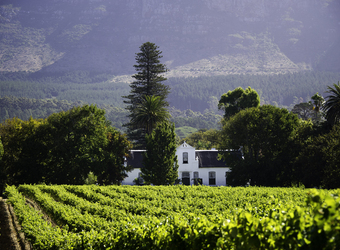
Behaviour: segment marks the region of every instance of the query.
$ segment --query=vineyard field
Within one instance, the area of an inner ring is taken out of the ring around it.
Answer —
[[[21,185],[17,186],[7,186],[5,193],[26,238],[35,249],[340,249],[340,190],[322,190],[298,188],[234,187],[183,186],[106,186],[88,185],[84,186],[66,185]]]

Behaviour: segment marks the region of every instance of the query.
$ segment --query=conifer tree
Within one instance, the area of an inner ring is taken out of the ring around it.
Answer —
[[[134,142],[135,148],[145,148],[145,126],[136,122],[132,119],[138,111],[137,107],[142,103],[146,96],[158,96],[163,103],[164,107],[170,105],[166,101],[167,96],[170,91],[170,88],[161,82],[168,80],[160,74],[167,72],[167,67],[159,62],[162,57],[161,52],[155,44],[150,42],[146,42],[140,46],[140,52],[136,54],[135,60],[137,64],[133,66],[137,72],[133,77],[136,80],[130,84],[131,89],[129,96],[122,96],[125,98],[124,103],[127,104],[126,109],[130,112],[129,116],[130,122],[124,125],[127,129],[128,138]]]
[[[143,162],[144,168],[142,168],[142,177],[146,184],[163,185],[172,185],[178,177],[178,172],[177,174],[178,166],[176,151],[177,146],[176,143],[176,139],[175,128],[174,124],[170,124],[167,122],[163,122],[156,127],[150,135],[146,135],[146,151],[143,157]]]

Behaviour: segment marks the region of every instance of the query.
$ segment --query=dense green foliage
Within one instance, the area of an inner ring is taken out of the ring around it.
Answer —
[[[315,118],[316,117],[315,112],[313,108],[313,104],[311,102],[305,103],[307,102],[300,102],[302,103],[295,104],[292,110],[291,109],[292,113],[299,115],[298,116],[298,117],[304,120],[312,119],[310,120],[315,121],[316,121]]]
[[[136,119],[141,117],[140,114],[145,113],[142,107],[146,106],[150,109],[145,116],[148,116],[156,110],[151,111],[151,108],[158,106],[157,113],[165,113],[167,112],[163,109],[169,105],[166,99],[170,91],[170,88],[162,82],[168,79],[161,75],[167,71],[166,65],[160,63],[160,59],[162,58],[161,52],[154,43],[147,42],[140,45],[140,52],[136,54],[135,58],[137,63],[134,67],[137,73],[132,76],[135,80],[130,85],[130,95],[123,96],[125,105],[127,104],[126,108],[129,112],[129,117],[130,119],[128,123],[123,125],[127,128],[127,137],[135,143],[135,148],[145,148],[145,135],[150,134],[156,123],[151,125],[150,120],[146,123],[140,119]],[[159,99],[149,99],[153,96]],[[167,118],[163,116],[161,122]],[[152,117],[158,117],[155,113]]]
[[[189,126],[185,126],[181,127],[175,129],[176,134],[180,140],[181,139],[184,138],[195,132],[197,132],[197,129],[194,128]]]
[[[327,121],[332,124],[335,124],[340,122],[340,82],[337,83],[339,84],[333,84],[333,87],[328,86],[328,91],[326,91],[330,94],[327,96],[327,100],[323,107],[323,108],[326,113],[325,118],[326,116]]]
[[[146,184],[163,185],[170,185],[174,184],[176,179],[178,179],[178,165],[176,153],[177,146],[176,139],[175,129],[174,125],[167,122],[163,122],[158,125],[152,132],[152,133],[146,136],[146,150],[143,156],[143,164],[144,168],[141,168],[142,173],[142,177]]]
[[[31,118],[27,121],[23,121],[17,118],[9,119],[0,125],[0,134],[3,142],[4,150],[3,163],[5,175],[1,182],[5,182],[9,184],[32,183],[56,183],[83,184],[89,172],[92,172],[99,177],[102,182],[109,183],[116,183],[126,176],[124,171],[129,169],[122,169],[123,157],[128,155],[128,151],[131,147],[125,136],[110,126],[104,115],[105,111],[94,106],[85,105],[81,107],[75,107],[65,112],[54,113],[44,120],[36,120]]]
[[[321,186],[325,188],[339,188],[340,168],[340,125],[336,124],[328,133],[322,132],[317,132],[313,137],[312,135],[300,149],[301,151],[297,159],[296,165],[298,170],[296,174],[301,182],[308,186],[316,187]]]
[[[200,130],[189,135],[180,141],[181,145],[184,141],[188,144],[193,147],[197,150],[208,149],[217,148],[219,147],[220,139],[220,131],[215,129],[205,130],[207,129],[200,129]]]
[[[219,109],[225,110],[224,111],[224,118],[229,118],[234,115],[238,112],[244,109],[254,107],[259,107],[260,105],[260,98],[256,91],[252,89],[249,87],[244,90],[240,87],[223,94],[221,97],[218,105]]]
[[[0,136],[0,162],[1,164],[2,157],[4,153],[4,151],[2,141]]]
[[[175,109],[170,109],[170,114],[172,115],[170,119],[170,121],[175,123],[176,128],[186,126],[198,129],[211,129],[209,128],[215,129],[220,128],[220,122],[222,118],[223,117],[219,114],[212,111],[204,112],[206,113],[195,112],[189,109],[182,111]]]
[[[22,185],[17,188],[8,185],[6,193],[27,238],[36,249],[206,249],[338,249],[340,243],[338,221],[340,214],[339,190],[308,190],[297,188],[263,188],[253,187],[243,188],[192,186],[145,186],[141,187],[131,186],[50,186],[40,185],[36,186]],[[25,195],[37,203],[45,214],[25,204]],[[55,226],[45,220],[47,214],[54,221]]]
[[[4,181],[6,178],[5,171],[5,167],[2,161],[3,153],[4,155],[4,150],[3,145],[1,139],[1,135],[0,138],[0,190],[1,194],[3,190]]]
[[[134,110],[134,116],[131,116],[130,123],[137,124],[142,128],[143,128],[146,134],[150,134],[157,125],[158,124],[168,120],[170,118],[170,114],[166,108],[165,100],[162,100],[160,96],[156,96],[152,95],[153,96],[145,96],[140,104],[137,104]]]
[[[271,186],[279,186],[290,185],[292,181],[291,171],[286,168],[290,166],[291,161],[298,153],[291,150],[299,127],[305,124],[294,114],[289,112],[285,109],[278,108],[270,105],[264,105],[257,108],[251,108],[243,110],[230,118],[223,121],[223,126],[220,141],[220,150],[241,150],[244,158],[244,160],[234,159],[232,154],[225,154],[226,161],[230,163],[231,171],[230,176],[227,180],[228,184],[233,185],[245,185],[249,180],[252,185]]]

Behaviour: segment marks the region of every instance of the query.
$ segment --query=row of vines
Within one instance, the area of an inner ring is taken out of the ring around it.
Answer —
[[[6,193],[26,236],[35,249],[340,249],[340,190],[320,190],[295,188],[223,187],[189,186],[94,186],[76,186],[20,185],[19,187],[7,186]]]

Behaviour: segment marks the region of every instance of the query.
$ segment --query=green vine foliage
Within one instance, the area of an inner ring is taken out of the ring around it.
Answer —
[[[296,188],[222,187],[190,186],[101,186],[92,185],[80,186],[71,186],[21,185],[17,188],[9,185],[6,189],[6,193],[26,236],[36,249],[338,249],[340,245],[340,205],[339,190],[323,190]],[[29,197],[37,203],[45,215],[25,203],[25,197]],[[47,216],[53,220],[54,226],[46,220]]]

